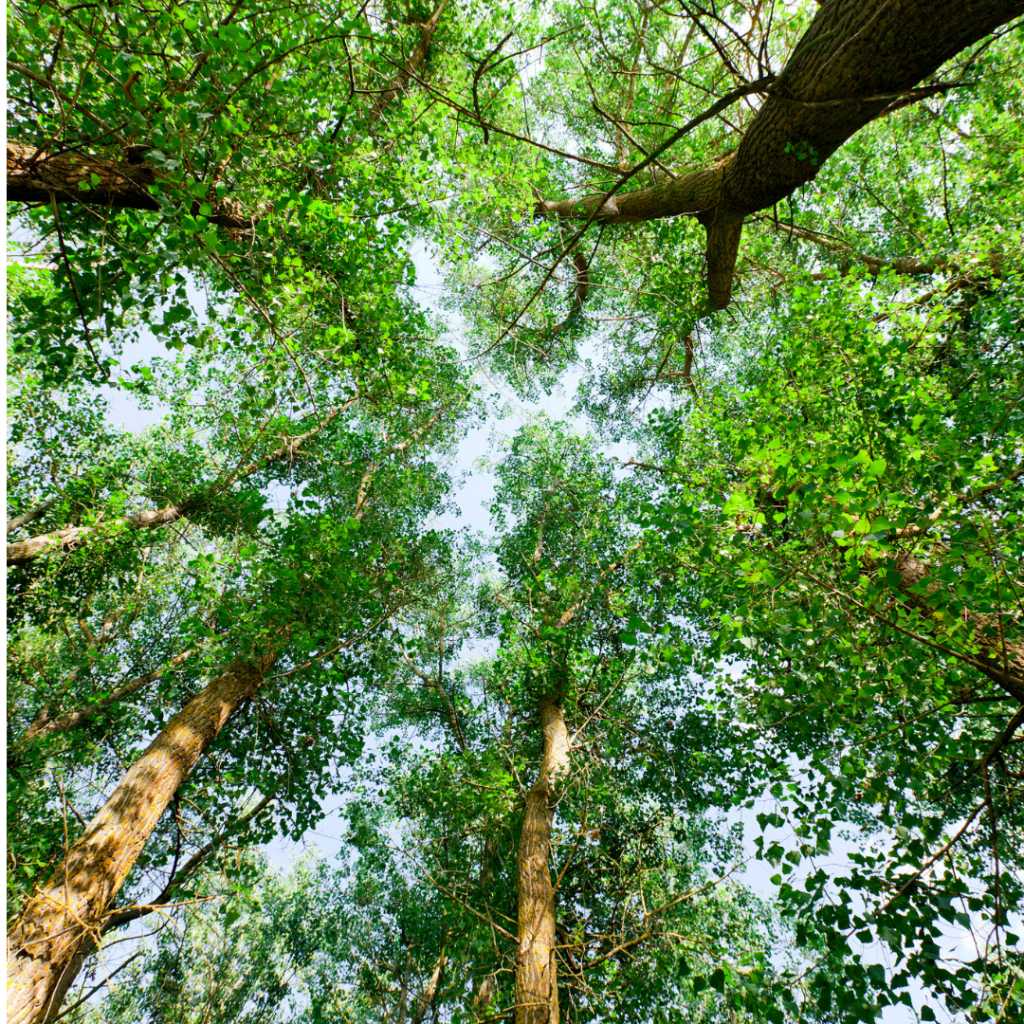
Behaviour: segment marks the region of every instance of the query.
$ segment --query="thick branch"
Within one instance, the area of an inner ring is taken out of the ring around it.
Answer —
[[[159,211],[163,208],[151,189],[167,178],[152,164],[112,160],[78,152],[57,153],[40,151],[36,147],[7,143],[7,200],[36,204],[52,202],[69,203],[89,202],[97,207]],[[214,211],[205,219],[217,226],[250,231],[256,219],[228,211],[231,204],[223,204],[223,209]]]
[[[610,224],[684,215],[697,216],[708,229],[709,297],[713,309],[723,308],[728,303],[743,218],[778,203],[815,177],[826,159],[861,127],[908,103],[949,88],[949,84],[913,88],[946,61],[999,26],[1024,13],[1024,0],[908,0],[897,5],[886,0],[833,0],[822,6],[743,136],[737,151],[703,169],[610,199],[594,195],[578,201],[538,204],[537,214],[595,220]]]

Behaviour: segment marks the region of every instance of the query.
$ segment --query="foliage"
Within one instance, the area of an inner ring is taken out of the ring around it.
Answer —
[[[781,67],[817,10],[812,4],[648,5],[330,5],[317,0],[71,5],[10,4],[9,137],[15,145],[143,170],[153,209],[94,202],[100,178],[13,214],[14,236],[43,256],[9,272],[8,516],[24,518],[12,542],[53,541],[8,567],[8,908],[13,917],[159,729],[234,658],[275,650],[267,685],[230,720],[182,786],[97,932],[104,944],[85,984],[101,983],[126,922],[169,922],[76,1020],[497,1020],[514,1012],[520,832],[544,748],[539,708],[555,697],[571,739],[568,770],[558,781],[550,839],[562,1016],[568,1021],[871,1020],[923,990],[920,1019],[1012,1020],[1021,1014],[1022,833],[1024,325],[1020,26],[1010,26],[952,61],[928,95],[861,130],[785,203],[745,223],[734,305],[708,315],[702,231],[688,218],[579,228],[533,215],[538,199],[602,193],[722,94]],[[572,424],[532,415],[485,467],[495,482],[490,536],[454,535],[436,524],[460,499],[449,469],[463,435],[496,417],[476,393],[481,376],[523,400],[577,384]],[[735,148],[761,102],[755,93],[691,130],[643,174],[648,185]],[[347,847],[338,860],[273,872],[253,848],[309,835],[340,800]],[[445,276],[442,316],[415,301],[412,244],[426,244]],[[117,423],[108,402],[129,393],[161,419],[142,431]],[[758,893],[743,885],[747,857],[771,879]]]

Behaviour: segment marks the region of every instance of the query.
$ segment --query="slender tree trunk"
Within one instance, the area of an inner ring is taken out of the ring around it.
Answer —
[[[493,830],[488,829],[485,839],[479,881],[481,890],[487,890],[493,881],[494,877],[494,867],[498,857],[498,844]],[[495,973],[484,975],[477,975],[474,987],[473,1008],[478,1017],[485,1014],[492,1000],[496,986],[497,979]]]
[[[369,113],[368,122],[371,127],[379,120],[388,104],[407,88],[412,76],[419,73],[428,55],[431,43],[448,0],[442,0],[426,22],[420,26],[420,39],[416,47],[395,78],[390,82],[388,87],[375,101]]]
[[[540,704],[540,717],[544,740],[541,764],[537,782],[527,795],[523,827],[517,855],[518,905],[518,949],[516,959],[516,991],[515,1024],[558,1024],[559,1016],[556,958],[555,893],[550,874],[550,846],[557,783],[569,765],[569,741],[560,703],[560,695],[548,694]]]
[[[8,1021],[12,1024],[42,1024],[56,1013],[83,960],[96,941],[108,910],[166,807],[204,750],[213,742],[233,712],[258,691],[275,656],[270,653],[257,663],[238,658],[166,725],[125,776],[49,881],[29,896],[22,911],[8,932]]]
[[[437,991],[438,986],[446,961],[446,953],[442,950],[427,985],[418,999],[416,1009],[411,1020],[411,1024],[421,1024],[427,1012],[433,1004]]]
[[[107,522],[85,527],[69,527],[7,545],[7,566],[24,565],[44,554],[56,552],[67,553],[121,529],[156,529],[179,520],[218,494],[222,493],[239,481],[249,477],[276,463],[295,459],[301,451],[304,442],[319,435],[330,422],[353,406],[359,399],[359,394],[321,416],[317,426],[303,434],[283,439],[281,444],[270,452],[251,463],[236,467],[219,480],[194,493],[178,504],[155,510],[148,510]]]
[[[54,716],[45,708],[38,713],[14,746],[15,751],[19,751],[32,742],[68,731],[78,726],[97,712],[102,711],[179,667],[201,648],[197,645],[174,656],[158,668],[137,677],[112,690],[103,699]]]
[[[772,206],[815,177],[826,159],[863,126],[913,101],[942,90],[913,88],[957,53],[1024,12],[1023,0],[829,0],[824,2],[776,81],[766,88],[767,96],[736,150],[714,164],[643,189],[617,195],[602,206],[603,196],[538,204],[538,214],[585,219],[600,209],[599,222],[612,224],[684,215],[696,216],[708,232],[709,298],[713,309],[728,304],[743,220],[747,215]]]

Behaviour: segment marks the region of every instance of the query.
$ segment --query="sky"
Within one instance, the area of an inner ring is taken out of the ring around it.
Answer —
[[[489,504],[493,501],[495,477],[486,464],[499,456],[501,446],[522,426],[544,416],[554,420],[566,419],[581,430],[588,430],[585,420],[572,415],[576,388],[583,374],[582,365],[566,374],[563,382],[551,395],[534,402],[525,401],[500,380],[490,376],[482,382],[488,391],[497,395],[506,413],[502,418],[492,418],[464,433],[449,470],[456,485],[454,497],[457,510],[439,517],[435,525],[441,529],[490,532]],[[270,862],[282,871],[310,855],[332,859],[348,847],[344,837],[348,827],[344,796],[332,797],[323,821],[300,842],[278,839],[263,849]],[[433,258],[422,244],[411,250],[418,277],[412,293],[423,306],[447,321],[449,333],[456,346],[469,354],[460,336],[462,325],[458,315],[439,306],[445,285]],[[770,880],[777,870],[766,862],[753,859],[754,840],[761,832],[754,819],[758,810],[775,810],[775,801],[766,794],[763,807],[727,815],[726,826],[738,820],[742,823],[744,839],[738,860],[746,862],[740,880],[768,900],[774,895],[775,886]],[[165,411],[161,407],[143,408],[131,392],[108,389],[111,421],[135,432],[160,421]],[[839,874],[850,864],[849,854],[858,848],[857,838],[839,828],[830,854],[813,862],[805,860],[789,880],[798,883],[820,865]],[[136,340],[127,344],[121,361],[124,366],[165,354],[164,346],[146,328],[141,330]],[[946,949],[954,956],[971,959],[976,955],[968,932],[951,928]],[[883,1015],[884,1024],[905,1024],[916,1018],[906,1007],[889,1007]],[[889,951],[876,943],[862,949],[866,961],[892,964]],[[288,497],[287,489],[267,492],[268,505],[279,510],[285,507]],[[189,298],[201,318],[207,299],[194,284],[189,286]],[[790,826],[782,830],[769,830],[765,839],[793,840]],[[631,455],[624,445],[605,449],[622,463]],[[126,942],[121,951],[122,957],[135,947]],[[386,736],[370,743],[370,749],[387,741]],[[919,990],[914,1001],[923,999]]]

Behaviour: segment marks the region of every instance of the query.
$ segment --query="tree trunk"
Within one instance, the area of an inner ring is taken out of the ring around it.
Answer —
[[[1024,0],[832,0],[823,4],[744,134],[737,150],[711,166],[609,200],[597,219],[603,223],[631,222],[681,215],[695,215],[708,230],[709,296],[712,308],[724,308],[729,300],[743,217],[777,203],[814,178],[827,158],[864,125],[931,92],[908,93],[952,56],[1024,12]],[[591,196],[582,200],[539,204],[538,213],[584,219],[600,208],[604,196]]]
[[[55,552],[68,553],[118,529],[154,529],[171,524],[202,505],[211,498],[225,491],[240,480],[247,478],[278,462],[294,460],[299,454],[304,442],[319,435],[331,421],[352,407],[359,399],[359,394],[320,417],[317,426],[303,434],[283,439],[280,445],[254,462],[236,468],[221,479],[202,490],[197,491],[178,504],[155,510],[148,510],[107,522],[85,527],[69,527],[7,545],[7,566],[24,565],[42,555]]]
[[[1004,618],[965,612],[965,618],[972,628],[971,641],[978,649],[971,657],[978,669],[1015,700],[1024,703],[1024,642],[1007,636]],[[906,593],[909,606],[926,613],[933,611],[927,595],[920,593],[922,585],[930,595],[940,589],[940,584],[931,580],[931,570],[927,564],[909,555],[903,554],[891,559],[875,561],[872,567],[882,566],[895,568],[900,577],[900,589]],[[919,592],[912,593],[912,588]]]
[[[238,658],[166,725],[125,776],[49,881],[30,896],[8,933],[8,1021],[12,1024],[41,1024],[56,1015],[63,998],[96,939],[111,904],[166,807],[204,750],[213,742],[232,713],[259,690],[275,655],[269,654],[257,664]]]
[[[421,1024],[427,1012],[433,1004],[436,995],[439,982],[446,962],[446,953],[442,950],[427,985],[421,994],[417,1002],[417,1006],[410,1024]]]
[[[537,782],[527,795],[524,821],[517,857],[518,907],[518,948],[516,960],[516,991],[515,1024],[558,1024],[559,1016],[556,963],[555,893],[550,874],[550,845],[557,782],[569,765],[569,740],[558,696],[549,694],[540,703],[540,716],[544,739],[542,759]]]
[[[431,43],[448,0],[443,0],[426,21],[420,25],[420,39],[415,49],[386,90],[375,101],[369,113],[368,122],[371,127],[379,121],[387,105],[401,93],[405,91],[413,75],[418,75],[428,55]]]

